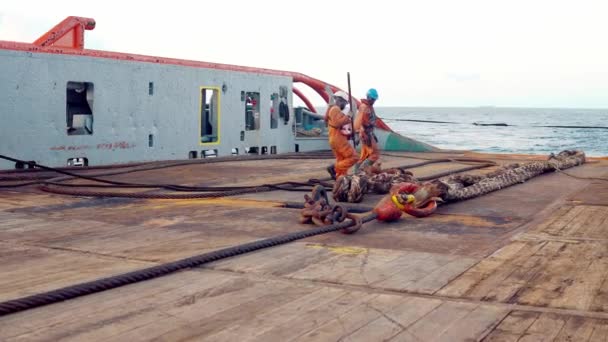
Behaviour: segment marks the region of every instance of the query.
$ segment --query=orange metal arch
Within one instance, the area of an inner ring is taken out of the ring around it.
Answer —
[[[316,113],[316,110],[312,104],[304,94],[298,89],[294,87],[292,87],[292,89],[293,93],[297,95],[304,103],[311,112]]]

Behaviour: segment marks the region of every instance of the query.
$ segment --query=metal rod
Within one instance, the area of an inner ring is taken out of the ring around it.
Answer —
[[[353,142],[354,147],[358,146],[357,145],[355,137],[354,121],[355,117],[355,113],[353,109],[351,90],[350,72],[347,72],[348,93],[349,99],[349,110],[351,114],[352,127],[352,131],[351,138]]]

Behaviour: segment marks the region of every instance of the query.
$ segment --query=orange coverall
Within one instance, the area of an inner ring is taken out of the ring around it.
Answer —
[[[350,118],[342,112],[338,106],[334,105],[329,108],[326,115],[326,121],[328,125],[329,144],[336,158],[335,170],[336,172],[336,177],[346,175],[349,168],[353,166],[357,161],[356,151],[349,141],[349,137],[341,134],[340,130],[342,126],[350,122]]]
[[[373,113],[373,108],[366,99],[362,99],[358,112],[355,118],[354,127],[354,131],[359,133],[361,144],[361,151],[359,163],[363,163],[367,159],[373,163],[379,159],[379,151],[373,135],[373,131],[375,118],[375,113]],[[372,142],[368,145],[364,141]]]

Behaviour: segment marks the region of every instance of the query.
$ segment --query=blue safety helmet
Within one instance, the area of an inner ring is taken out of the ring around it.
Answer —
[[[368,91],[366,96],[370,99],[377,100],[378,98],[378,93],[376,89],[372,88],[371,87]]]

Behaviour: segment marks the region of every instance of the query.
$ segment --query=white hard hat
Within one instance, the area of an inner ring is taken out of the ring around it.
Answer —
[[[343,91],[338,91],[332,96],[336,97],[341,98],[348,102],[349,101],[349,97],[348,94]]]

